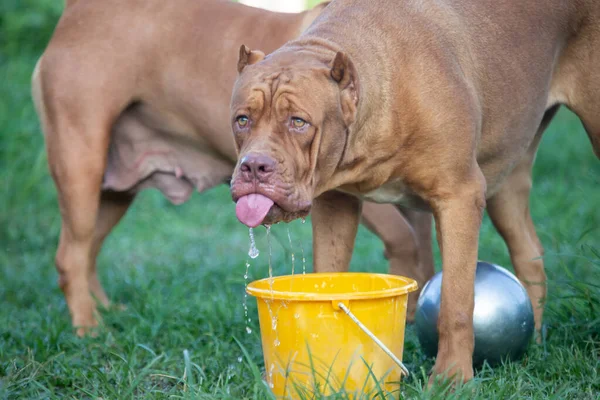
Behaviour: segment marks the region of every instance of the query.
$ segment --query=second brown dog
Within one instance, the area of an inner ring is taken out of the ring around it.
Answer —
[[[146,188],[157,188],[176,205],[185,202],[194,190],[203,191],[228,181],[236,161],[236,152],[228,121],[231,90],[237,73],[235,66],[240,41],[270,52],[300,34],[326,5],[298,14],[274,13],[233,3],[210,0],[134,0],[125,2],[114,0],[69,1],[50,43],[38,63],[33,76],[33,95],[45,137],[50,171],[57,186],[62,225],[56,260],[60,285],[66,298],[73,324],[81,335],[97,324],[95,297],[104,307],[110,304],[96,274],[96,259],[105,238],[124,215],[138,192]],[[405,210],[404,218],[394,206],[366,204],[363,211],[364,224],[383,240],[391,273],[415,277],[421,285],[434,273],[431,246],[431,219],[427,214]],[[414,309],[416,292],[411,298],[409,315]]]

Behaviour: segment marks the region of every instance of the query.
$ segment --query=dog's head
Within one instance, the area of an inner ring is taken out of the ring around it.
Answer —
[[[309,213],[313,198],[324,191],[331,189],[331,179],[342,159],[347,142],[349,129],[356,117],[359,94],[358,81],[355,68],[347,55],[339,52],[324,59],[322,54],[307,51],[300,47],[283,48],[267,57],[259,51],[253,51],[242,45],[240,52],[238,66],[239,75],[233,90],[231,105],[231,122],[238,155],[238,161],[232,178],[231,189],[233,200],[237,203],[236,212],[240,221],[251,227],[261,224],[270,224],[302,217]]]

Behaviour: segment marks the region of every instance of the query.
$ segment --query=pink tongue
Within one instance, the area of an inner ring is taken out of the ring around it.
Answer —
[[[261,224],[267,214],[274,203],[271,199],[259,194],[251,194],[239,198],[236,204],[236,216],[241,222],[249,227],[254,228]]]

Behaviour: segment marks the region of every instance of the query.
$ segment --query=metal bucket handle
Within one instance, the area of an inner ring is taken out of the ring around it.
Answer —
[[[356,323],[358,327],[374,341],[400,368],[403,374],[408,377],[409,375],[409,371],[403,363],[393,353],[387,346],[383,343],[362,323],[349,309],[343,302],[337,303],[337,307],[342,310]]]

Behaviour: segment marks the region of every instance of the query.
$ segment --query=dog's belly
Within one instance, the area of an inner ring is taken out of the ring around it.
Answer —
[[[180,134],[161,130],[147,124],[135,114],[126,113],[119,118],[113,129],[102,188],[108,190],[135,193],[148,188],[156,188],[174,204],[181,204],[188,200],[195,189],[201,192],[226,181],[231,175],[233,164],[218,153],[202,135],[190,134]]]

